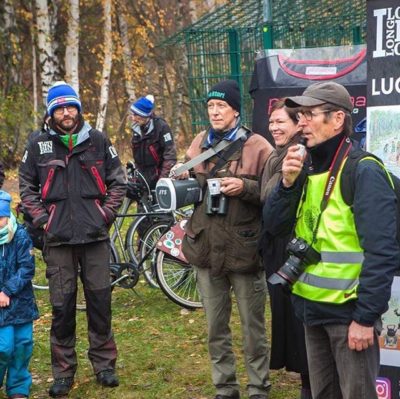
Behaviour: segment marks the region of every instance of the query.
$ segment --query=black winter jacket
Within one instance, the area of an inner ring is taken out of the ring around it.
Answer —
[[[306,325],[315,325],[336,323],[341,324],[350,324],[353,320],[362,325],[369,326],[374,325],[388,308],[388,303],[391,293],[391,286],[394,274],[399,270],[400,249],[396,239],[396,216],[397,212],[396,197],[388,182],[386,174],[376,162],[366,160],[358,164],[356,171],[356,183],[353,208],[356,228],[360,243],[364,251],[364,258],[359,283],[357,300],[351,301],[341,305],[334,305],[309,301],[301,297],[292,295],[292,301],[297,315]],[[263,214],[264,225],[270,235],[282,236],[291,232],[295,221],[295,217],[302,190],[301,184],[296,184],[287,190],[280,182],[265,204]],[[336,137],[315,147],[311,150],[313,172],[306,173],[320,173],[326,171],[336,151],[326,150],[337,141]]]
[[[136,125],[133,129],[133,135],[131,143],[133,156],[137,167],[144,175],[151,188],[154,188],[158,180],[164,177],[168,177],[170,169],[175,165],[177,159],[174,141],[170,128],[166,121],[162,118],[153,116],[143,129]]]
[[[64,244],[81,244],[99,241],[108,239],[108,229],[113,221],[126,193],[126,178],[116,151],[104,134],[92,128],[86,122],[79,132],[76,146],[70,151],[61,141],[57,133],[52,130],[39,135],[29,142],[20,166],[20,194],[24,208],[32,218],[35,227],[39,227],[46,223],[45,238],[48,245],[52,246]]]

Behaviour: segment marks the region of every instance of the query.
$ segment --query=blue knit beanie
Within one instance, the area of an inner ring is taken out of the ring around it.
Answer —
[[[11,213],[11,201],[12,199],[10,195],[6,192],[2,190],[0,190],[0,217],[10,217]]]
[[[73,105],[77,107],[79,112],[81,112],[81,103],[79,98],[75,90],[68,84],[64,81],[58,81],[49,89],[47,97],[47,110],[48,114],[52,117],[55,109],[64,106]]]
[[[145,96],[147,97],[142,97],[140,98],[135,102],[131,105],[130,109],[133,113],[143,117],[150,117],[152,113],[154,106],[154,96],[150,95]]]

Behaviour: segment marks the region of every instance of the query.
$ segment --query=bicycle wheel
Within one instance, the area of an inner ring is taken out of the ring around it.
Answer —
[[[128,253],[129,258],[134,262],[139,263],[140,259],[141,237],[146,229],[145,227],[147,224],[147,228],[152,224],[151,217],[141,216],[134,219],[134,220],[130,225],[127,232],[125,240],[125,247]]]
[[[196,283],[196,276],[194,268],[189,264],[172,257],[161,251],[158,251],[156,259],[156,276],[160,287],[167,297],[177,304],[188,309],[192,309],[201,308],[202,306],[200,295]]]
[[[46,277],[46,265],[43,259],[42,252],[38,250],[35,249],[35,274],[32,283],[33,288],[39,290],[49,290],[48,281]]]
[[[155,268],[156,266],[156,262],[157,250],[155,246],[157,242],[162,235],[167,232],[171,224],[167,222],[159,222],[149,228],[146,232],[143,237],[140,253],[141,262],[139,264],[139,270],[143,272],[144,277],[149,285],[154,288],[159,288],[159,285],[157,281]]]

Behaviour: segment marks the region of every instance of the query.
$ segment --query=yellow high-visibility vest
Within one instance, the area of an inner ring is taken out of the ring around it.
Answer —
[[[340,304],[357,298],[357,290],[361,268],[364,257],[364,252],[360,245],[356,231],[353,212],[349,206],[343,200],[340,187],[340,177],[343,168],[343,164],[337,176],[337,181],[329,199],[326,209],[322,213],[315,241],[311,246],[321,254],[321,259],[319,263],[307,266],[304,272],[293,286],[292,293],[312,301]],[[297,212],[296,237],[300,237],[311,244],[315,227],[319,214],[324,191],[329,172],[308,176],[303,199],[300,203]]]

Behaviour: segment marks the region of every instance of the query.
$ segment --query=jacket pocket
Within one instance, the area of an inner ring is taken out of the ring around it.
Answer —
[[[186,234],[183,238],[182,247],[183,253],[190,264],[200,267],[206,268],[210,268],[209,255],[210,250],[209,248],[207,236],[205,230],[203,230],[194,237],[191,237]]]
[[[80,205],[81,209],[79,216],[80,229],[79,234],[81,237],[85,237],[85,239],[96,240],[100,240],[108,238],[108,227],[111,223],[106,213],[102,207],[102,202],[98,199],[83,199]]]
[[[50,202],[62,200],[66,199],[67,197],[65,170],[65,162],[61,160],[54,159],[43,163],[38,163],[40,177],[41,191],[41,197],[43,201]]]
[[[56,205],[54,204],[52,204],[49,209],[49,218],[46,225],[45,232],[47,233],[49,230],[51,226],[54,216],[56,208]]]
[[[103,158],[100,153],[86,153],[79,157],[79,160],[82,171],[80,175],[80,190],[82,198],[104,198],[106,194],[105,175],[104,166],[104,162]]]
[[[48,207],[49,218],[46,225],[45,234],[45,242],[50,244],[53,243],[67,242],[71,240],[72,236],[72,228],[70,219],[66,215],[70,212],[67,207],[65,201],[63,202],[59,202],[56,204],[51,204],[49,208]]]
[[[257,248],[259,239],[261,234],[261,226],[259,223],[255,224],[254,223],[248,225],[231,227],[231,239],[227,241],[226,254],[226,268],[229,270],[239,272],[251,272],[259,269],[261,265]]]
[[[106,224],[109,224],[109,221],[107,216],[101,205],[101,204],[99,200],[95,200],[95,202],[96,206],[100,213],[103,219]]]
[[[49,283],[50,301],[53,307],[61,307],[63,304],[64,295],[63,286],[61,280],[61,272],[59,266],[47,265],[46,272],[46,278],[48,279]]]

